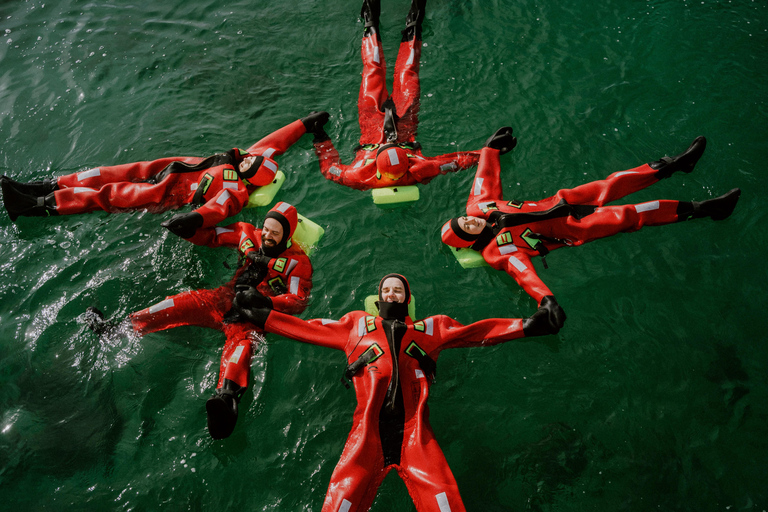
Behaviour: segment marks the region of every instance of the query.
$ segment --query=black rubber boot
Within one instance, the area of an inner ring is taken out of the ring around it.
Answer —
[[[412,0],[410,9],[406,19],[406,27],[402,32],[402,42],[407,42],[415,38],[418,40],[422,40],[422,24],[424,19],[426,7],[426,0]]]
[[[84,315],[85,322],[91,330],[99,336],[108,335],[115,329],[116,325],[110,322],[104,321],[104,314],[97,307],[88,307]]]
[[[361,10],[361,16],[364,22],[364,37],[373,34],[379,34],[380,6],[380,0],[363,0],[363,4]]]
[[[670,177],[673,173],[678,171],[686,173],[692,172],[697,162],[702,155],[706,147],[706,137],[700,136],[694,140],[686,151],[676,156],[672,157],[666,156],[657,161],[650,163],[649,166],[658,171],[656,174],[657,179],[662,179]]]
[[[12,221],[16,221],[19,216],[46,216],[57,215],[55,200],[55,195],[51,193],[46,196],[36,196],[25,193],[17,189],[14,184],[13,180],[7,179],[1,179],[0,184],[2,190],[5,207]]]
[[[716,221],[723,220],[730,216],[734,210],[740,196],[741,190],[736,188],[723,195],[716,198],[699,202],[680,202],[677,209],[678,222],[694,219],[709,217]]]
[[[238,416],[238,404],[241,396],[245,389],[239,386],[234,382],[225,378],[221,388],[217,389],[214,396],[206,401],[207,422],[209,433],[213,439],[223,439],[229,437],[235,428]]]
[[[24,183],[16,181],[6,176],[0,177],[3,182],[7,182],[13,186],[17,191],[34,196],[45,196],[59,189],[56,180],[52,179],[45,179],[41,181],[36,181]]]

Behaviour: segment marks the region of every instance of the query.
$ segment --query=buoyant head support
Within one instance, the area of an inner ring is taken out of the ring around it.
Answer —
[[[281,240],[275,247],[269,248],[264,248],[264,253],[271,257],[276,257],[287,249],[298,224],[298,214],[296,208],[288,203],[284,202],[279,202],[265,215],[265,219],[273,219],[280,223],[283,230],[283,235]]]
[[[441,238],[444,243],[450,246],[458,248],[464,248],[472,246],[473,244],[478,238],[480,234],[475,235],[468,233],[459,226],[459,218],[453,218],[444,224],[441,230]]]
[[[240,178],[248,184],[255,186],[264,186],[269,184],[273,181],[278,169],[278,165],[275,161],[268,157],[261,155],[256,156],[252,155],[246,155],[245,159],[252,158],[253,160],[250,166],[246,169],[242,170],[238,167],[236,171]]]
[[[401,178],[407,171],[409,167],[408,157],[406,151],[396,144],[385,144],[378,149],[376,156],[376,165],[378,170],[382,175],[394,180]]]
[[[379,311],[379,316],[385,319],[397,319],[403,321],[408,314],[408,305],[411,300],[411,295],[409,283],[405,277],[399,274],[393,273],[384,276],[381,280],[378,287],[378,294],[379,300],[375,303]],[[391,278],[398,279],[402,284],[405,295],[403,302],[385,302],[382,291],[385,281]]]

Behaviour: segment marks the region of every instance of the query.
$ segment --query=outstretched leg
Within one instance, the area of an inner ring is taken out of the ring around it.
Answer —
[[[364,512],[370,509],[380,485],[388,471],[384,466],[384,459],[380,444],[377,440],[378,436],[367,437],[353,430],[350,434],[339,461],[332,475],[321,512],[337,512],[341,511],[356,512]]]
[[[358,102],[358,117],[361,134],[360,145],[385,142],[382,129],[384,118],[383,106],[389,95],[386,85],[386,66],[381,42],[379,34],[379,22],[380,0],[364,0],[361,13],[365,26],[361,50],[363,65],[363,70]]]
[[[403,31],[395,67],[392,97],[399,117],[397,124],[399,142],[411,142],[415,140],[418,124],[418,114],[420,106],[420,90],[419,73],[422,42],[421,30],[426,8],[426,0],[412,0],[411,7],[406,20],[406,27]]]
[[[602,206],[630,194],[643,189],[664,178],[668,177],[674,172],[680,171],[690,173],[701,156],[706,146],[706,139],[702,137],[697,137],[686,151],[674,157],[665,157],[658,161],[643,165],[636,168],[611,174],[608,178],[579,186],[572,189],[566,189],[559,191],[554,197],[556,202],[563,198],[570,204],[585,204]]]

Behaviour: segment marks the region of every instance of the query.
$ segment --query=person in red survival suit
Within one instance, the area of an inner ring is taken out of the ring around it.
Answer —
[[[419,69],[422,40],[421,29],[425,13],[426,0],[412,0],[396,62],[392,95],[388,93],[386,83],[386,69],[379,29],[380,0],[364,0],[361,13],[365,24],[362,46],[363,71],[358,103],[358,117],[361,134],[353,163],[349,165],[341,164],[338,152],[322,127],[315,131],[314,147],[319,160],[321,172],[328,179],[355,189],[363,190],[394,186],[403,186],[429,182],[435,176],[468,168],[477,165],[479,151],[461,152],[432,157],[423,157],[420,145],[415,140],[417,130],[420,101]]]
[[[613,173],[606,179],[558,191],[555,195],[539,201],[505,201],[502,196],[499,155],[510,151],[517,143],[510,127],[499,130],[485,143],[467,204],[467,216],[452,219],[443,225],[441,235],[444,243],[457,248],[469,247],[481,253],[486,262],[495,269],[505,271],[539,304],[540,310],[548,311],[550,333],[559,330],[566,317],[551,291],[539,278],[531,261],[534,256],[544,256],[551,250],[566,246],[576,246],[618,233],[635,231],[645,226],[655,226],[704,217],[720,220],[727,218],[733,211],[740,195],[740,189],[736,188],[717,198],[698,202],[659,200],[633,205],[606,206],[607,204],[651,185],[678,172],[690,173],[706,148],[705,137],[697,137],[686,151],[674,157],[668,157],[628,170]]]
[[[354,385],[357,401],[352,428],[340,459],[332,475],[322,512],[353,512],[369,510],[382,480],[390,470],[395,469],[404,482],[418,512],[460,512],[465,510],[456,482],[429,424],[427,402],[436,369],[436,360],[443,349],[490,345],[530,336],[529,332],[541,330],[540,323],[547,321],[539,312],[527,319],[486,319],[465,326],[442,314],[415,321],[408,316],[408,304],[411,299],[409,283],[401,274],[388,274],[379,283],[379,316],[372,316],[363,311],[351,311],[337,321],[321,319],[306,321],[273,310],[250,307],[246,301],[239,303],[242,314],[266,331],[299,341],[344,351],[348,362],[345,376]]]
[[[192,237],[198,228],[213,226],[242,210],[254,190],[273,181],[278,167],[274,157],[282,154],[308,131],[313,132],[327,120],[327,113],[313,113],[307,117],[293,122],[258,141],[245,151],[235,149],[208,157],[173,157],[150,161],[96,168],[39,182],[19,183],[3,175],[1,180],[5,206],[13,222],[21,215],[32,216],[67,215],[102,210],[110,212],[144,209],[157,213],[191,204],[196,207],[193,212],[174,215],[168,228],[183,238]]]
[[[297,244],[291,242],[298,221],[296,209],[288,203],[280,202],[267,213],[261,230],[248,223],[240,222],[224,227],[200,228],[190,242],[210,247],[237,247],[244,262],[230,282],[214,290],[194,290],[171,296],[152,306],[129,315],[126,328],[141,336],[150,333],[187,325],[211,328],[223,332],[226,337],[221,359],[219,378],[215,394],[206,404],[209,433],[215,439],[227,438],[234,429],[238,414],[238,403],[247,387],[252,356],[258,342],[263,339],[262,331],[243,318],[233,304],[240,300],[247,300],[249,304],[295,315],[305,309],[312,285],[312,266],[309,259]],[[117,327],[104,322],[102,313],[95,308],[90,308],[86,320],[96,333],[108,334]]]

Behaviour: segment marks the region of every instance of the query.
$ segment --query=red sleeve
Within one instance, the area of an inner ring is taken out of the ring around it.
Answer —
[[[437,332],[441,340],[440,349],[493,345],[524,337],[523,319],[485,319],[466,326],[444,315],[434,316]]]
[[[312,279],[313,269],[309,258],[305,255],[286,257],[285,268],[289,269],[285,275],[287,280],[288,293],[283,294],[271,297],[274,309],[281,312],[293,314],[301,313],[306,307],[312,286]],[[272,268],[277,263],[278,259],[274,259],[270,265]],[[295,266],[291,261],[296,261]]]
[[[318,158],[321,172],[325,178],[337,183],[356,189],[363,190],[373,188],[372,182],[375,181],[375,164],[372,165],[364,159],[364,154],[361,159],[359,151],[354,165],[345,165],[341,164],[338,152],[330,140],[320,142],[315,142],[314,145],[315,152]]]
[[[493,241],[482,253],[484,258],[492,268],[506,272],[539,304],[544,296],[554,295],[538,276],[529,255],[522,251],[518,250],[514,252],[501,255],[499,249]]]
[[[227,218],[239,214],[247,203],[249,198],[249,194],[245,185],[242,181],[238,180],[236,189],[229,189],[225,188],[221,190],[213,197],[194,211],[201,214],[204,220],[203,227],[209,227],[214,226]]]
[[[245,255],[249,252],[257,250],[260,246],[261,240],[261,231],[251,224],[243,222],[238,222],[224,227],[217,226],[200,228],[189,241],[197,245],[211,247],[237,247],[240,252]]]
[[[248,148],[248,154],[257,155],[262,155],[271,158],[282,154],[296,142],[306,133],[306,129],[304,125],[299,119],[271,133]]]
[[[480,151],[471,151],[469,152],[458,152],[432,157],[426,157],[416,165],[412,166],[409,171],[418,182],[426,183],[439,174],[445,174],[449,172],[454,172],[467,169],[477,165],[480,155]]]
[[[273,310],[269,315],[265,325],[265,331],[302,342],[339,350],[345,351],[351,334],[356,327],[357,319],[364,312],[350,312],[338,321],[322,319],[311,320],[307,321],[285,314]]]
[[[500,163],[498,150],[486,147],[481,150],[480,155],[477,172],[473,181],[467,204],[467,215],[486,217],[486,214],[482,208],[483,203],[502,201],[503,197],[500,175]]]

